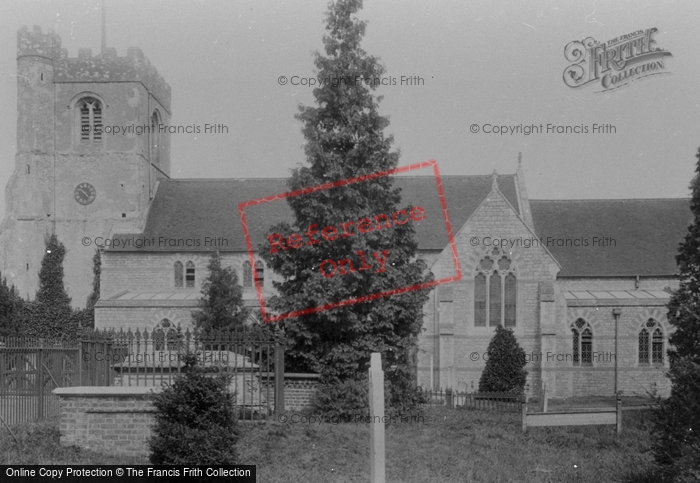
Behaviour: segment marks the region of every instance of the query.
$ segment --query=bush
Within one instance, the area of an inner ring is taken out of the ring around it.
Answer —
[[[322,381],[319,385],[312,404],[314,413],[321,415],[331,420],[351,422],[357,420],[366,420],[370,417],[369,404],[369,383],[367,375],[360,378],[343,381]],[[397,418],[419,417],[424,415],[420,405],[426,402],[423,392],[413,384],[405,383],[403,378],[387,371],[384,375],[384,411],[386,419]]]
[[[166,465],[195,465],[236,464],[236,452],[235,447],[238,437],[232,394],[228,390],[230,376],[218,375],[214,377],[206,375],[202,369],[196,366],[196,355],[191,353],[184,356],[185,366],[184,375],[178,378],[172,386],[164,388],[161,393],[153,395],[153,403],[157,411],[152,436],[149,441],[150,458],[151,464]]]
[[[526,383],[527,373],[524,369],[526,362],[525,352],[519,345],[512,331],[499,325],[487,349],[488,358],[479,382],[479,392],[523,392]]]
[[[369,400],[368,379],[366,378],[354,379],[343,381],[321,381],[318,386],[312,402],[312,406],[315,413],[332,420],[347,421],[352,421],[356,418],[369,418]]]
[[[417,386],[415,379],[411,378],[405,374],[401,374],[400,367],[397,371],[385,373],[385,411],[386,415],[394,418],[418,418],[424,416],[423,405],[428,402],[422,389]]]

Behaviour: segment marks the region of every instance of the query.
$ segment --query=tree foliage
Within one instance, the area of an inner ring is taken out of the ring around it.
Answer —
[[[379,98],[373,93],[384,70],[377,58],[369,55],[359,46],[367,25],[354,16],[362,6],[362,0],[339,0],[329,5],[324,39],[325,55],[315,53],[315,65],[324,85],[314,90],[315,106],[301,106],[296,118],[303,123],[307,166],[297,167],[287,185],[292,191],[391,169],[398,166],[399,153],[390,151],[394,139],[382,133],[390,122],[378,113]],[[270,299],[271,309],[279,313],[328,304],[430,281],[424,262],[416,260],[415,227],[411,221],[402,225],[310,245],[305,243],[297,249],[279,250],[275,254],[268,243],[260,245],[259,253],[284,281],[273,283],[279,295]],[[387,372],[387,377],[395,378],[396,387],[413,387],[405,378],[414,379],[413,357],[422,323],[422,308],[429,294],[424,290],[386,297],[281,321],[290,342],[286,352],[287,370],[320,372],[325,383],[354,380],[367,371],[371,352],[382,352],[384,367],[396,366],[402,369]],[[401,207],[401,195],[389,175],[286,198],[294,215],[294,222],[276,225],[269,231],[283,236],[331,226],[380,214],[391,214]],[[372,265],[372,270],[351,270],[328,277],[330,270],[320,270],[321,261],[349,259],[355,268],[362,265],[360,251]],[[385,271],[378,272],[383,255]],[[396,402],[406,398],[397,393]]]
[[[75,316],[77,325],[82,329],[94,329],[95,325],[95,306],[100,297],[101,258],[101,254],[98,248],[96,249],[92,260],[93,264],[93,290],[88,296],[86,302],[86,306],[84,309],[76,311]]]
[[[222,267],[219,252],[212,252],[208,265],[208,275],[202,286],[202,296],[199,301],[199,308],[192,313],[195,327],[198,331],[208,332],[214,330],[226,330],[243,326],[249,314],[249,309],[244,306],[241,286],[238,283],[236,272],[230,267]]]
[[[0,277],[0,337],[16,337],[21,335],[26,321],[26,306],[25,302],[20,296],[15,286],[8,284],[5,277]]]
[[[479,382],[479,392],[523,392],[528,372],[523,369],[526,363],[526,354],[519,344],[512,331],[499,325],[487,349],[488,360],[487,360]]]
[[[93,262],[93,290],[88,296],[86,303],[86,308],[94,308],[95,304],[96,304],[100,297],[100,288],[101,266],[101,254],[99,249],[96,249],[92,260]]]
[[[671,396],[661,403],[656,413],[654,453],[657,461],[671,475],[678,478],[700,478],[700,211],[700,148],[697,154],[696,174],[690,185],[692,191],[691,210],[694,217],[676,258],[680,272],[680,282],[679,287],[672,296],[668,305],[668,321],[674,329],[668,340],[671,346],[668,352],[670,367],[669,375],[672,385]]]
[[[681,481],[696,481],[700,480],[700,409],[700,365],[686,358],[681,358],[676,360],[669,374],[672,385],[671,396],[665,400],[661,400],[659,406],[655,411],[655,421],[653,450],[657,461],[668,476]]]
[[[46,238],[45,254],[42,259],[39,275],[39,286],[35,300],[26,305],[28,316],[31,321],[28,325],[26,335],[54,339],[70,339],[76,337],[79,328],[78,319],[71,306],[71,299],[65,290],[63,264],[66,252],[64,245],[59,241],[56,235],[52,234]]]

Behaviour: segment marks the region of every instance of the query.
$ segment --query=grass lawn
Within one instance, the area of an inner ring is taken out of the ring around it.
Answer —
[[[424,421],[387,426],[386,465],[387,482],[425,483],[452,482],[589,482],[655,481],[651,479],[630,479],[633,474],[642,474],[651,467],[648,411],[625,412],[622,436],[616,441],[614,426],[530,428],[527,435],[523,435],[519,415],[481,411],[430,409]],[[369,426],[365,424],[263,424],[241,423],[240,463],[257,465],[259,483],[298,482],[320,483],[369,482]],[[0,429],[0,464],[132,464],[149,464],[146,459],[115,457],[72,448],[61,448],[58,443],[58,422],[54,420],[19,426],[16,431],[22,444],[18,447],[5,428]]]

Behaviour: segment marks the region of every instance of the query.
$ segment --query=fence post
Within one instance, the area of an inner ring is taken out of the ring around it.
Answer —
[[[77,384],[74,383],[74,386],[82,386],[82,371],[83,349],[83,340],[81,336],[78,340],[78,344],[77,359],[75,363],[77,367]]]
[[[279,416],[284,413],[285,409],[284,404],[284,380],[285,376],[284,363],[284,345],[277,339],[275,347],[275,374],[274,378],[275,382],[275,414],[279,422]]]
[[[453,408],[453,393],[451,388],[447,388],[445,391],[446,407],[449,408]]]
[[[44,406],[44,385],[43,352],[43,345],[42,343],[37,352],[36,369],[37,373],[37,377],[36,381],[37,385],[37,397],[38,413],[37,415],[39,420],[43,420]]]
[[[616,415],[617,435],[620,435],[622,431],[622,403],[620,395],[618,393],[616,401]]]
[[[524,401],[522,404],[521,402],[521,407],[522,427],[523,433],[527,433],[527,405]]]
[[[105,376],[106,382],[105,386],[111,386],[114,380],[113,371],[110,363],[105,364],[106,378]],[[107,347],[107,352],[111,355],[110,360],[114,362],[114,358],[112,356],[114,353],[114,348],[112,339],[108,339],[106,343]],[[179,368],[179,363],[178,366]],[[121,363],[121,359],[120,360]]]
[[[385,483],[385,435],[384,412],[384,374],[382,370],[380,353],[371,353],[371,365],[369,371],[370,425],[370,483]]]

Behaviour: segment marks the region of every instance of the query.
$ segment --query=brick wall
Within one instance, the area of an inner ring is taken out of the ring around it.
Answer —
[[[284,397],[286,410],[292,410],[297,411],[309,407],[312,399],[316,391],[318,383],[318,375],[312,374],[285,374]]]
[[[98,452],[131,456],[144,456],[148,454],[147,440],[150,435],[154,417],[152,404],[147,398],[147,394],[159,388],[143,387],[72,387],[55,389],[54,393],[60,397],[60,446],[76,446]]]
[[[154,421],[154,409],[147,395],[153,391],[159,391],[160,387],[133,387],[114,386],[110,387],[77,387],[59,388],[52,391],[60,398],[60,446],[76,446],[98,452],[131,456],[148,456],[147,441],[151,434],[151,427]],[[289,411],[298,411],[309,406],[316,389],[319,375],[314,374],[285,374],[285,409]],[[272,400],[270,405],[274,410],[274,404]]]
[[[284,392],[285,410],[290,411],[298,411],[306,408],[310,408],[313,397],[315,394],[320,376],[317,374],[291,373],[285,373]],[[270,391],[271,395],[274,387],[274,375],[268,380],[264,380],[261,384],[262,391],[264,392],[268,384],[270,385]],[[274,409],[274,401],[271,401],[271,405]]]

